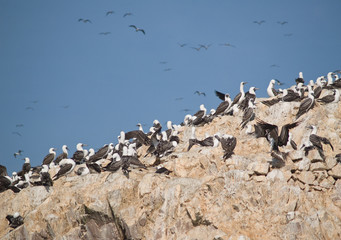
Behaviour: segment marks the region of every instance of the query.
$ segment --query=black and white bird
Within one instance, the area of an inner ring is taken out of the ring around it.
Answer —
[[[157,166],[156,169],[157,169],[155,173],[169,175],[172,171],[168,169],[161,164]]]
[[[130,16],[134,15],[132,14],[134,13],[128,12],[124,14],[123,17]]]
[[[14,155],[15,159],[17,156],[21,156],[23,151],[24,150],[20,150],[19,148],[18,152],[15,152]]]
[[[325,104],[331,103],[335,103],[339,102],[340,98],[340,93],[338,89],[333,89],[333,94],[327,95],[319,99],[316,100],[319,102]]]
[[[49,150],[49,154],[47,154],[44,158],[42,165],[50,165],[50,163],[52,163],[55,158],[56,154],[55,150],[57,149],[53,148],[50,148]]]
[[[274,88],[274,86],[276,82],[274,79],[272,79],[269,84],[267,90],[267,94],[268,92],[269,97],[274,97],[278,95],[278,91]]]
[[[242,121],[240,124],[242,130],[250,121],[252,121],[254,119],[255,115],[254,111],[256,107],[253,100],[251,99],[249,99],[248,103],[248,107],[245,109],[243,114]]]
[[[198,91],[198,90],[194,92],[194,94],[198,94],[196,95],[200,96],[203,95],[201,96],[206,96],[206,93],[204,92]]]
[[[68,157],[68,149],[67,145],[63,145],[62,147],[62,151],[64,151],[59,155],[58,155],[54,161],[55,165],[58,165],[61,160],[63,159],[67,159]]]
[[[327,138],[318,136],[317,133],[317,127],[313,125],[309,126],[307,128],[312,130],[310,135],[309,137],[309,141],[307,145],[305,143],[301,148],[301,149],[304,148],[305,154],[307,156],[310,150],[315,149],[317,149],[322,159],[324,160],[325,158],[324,152],[322,144],[328,144],[334,152],[334,149],[331,143]]]
[[[254,87],[250,87],[249,91],[245,93],[245,97],[244,98],[240,103],[238,106],[238,108],[244,110],[248,108],[249,104],[249,100],[250,100],[254,103],[256,99],[256,90],[258,90],[258,88]]]
[[[90,19],[86,19],[80,18],[79,17],[78,22],[88,23],[92,23]]]
[[[192,124],[194,125],[198,125],[203,122],[203,120],[206,115],[206,111],[207,111],[204,105],[205,104],[201,104],[200,106],[200,110],[193,115],[192,118]]]
[[[266,22],[265,20],[262,20],[258,21],[253,21],[253,23],[255,23],[259,25],[261,25]]]
[[[6,218],[8,220],[9,224],[10,227],[14,229],[22,225],[23,223],[24,225],[24,220],[22,216],[17,212],[16,212],[12,215],[7,215]]]
[[[53,182],[50,175],[48,171],[49,169],[48,165],[44,165],[41,167],[43,167],[41,171],[40,172],[40,180],[42,185],[45,186],[53,186]]]
[[[301,103],[299,107],[299,109],[296,115],[296,120],[301,116],[306,113],[311,109],[314,107],[315,100],[314,96],[314,92],[312,91],[311,86],[308,85],[308,97],[304,99]]]
[[[270,142],[271,146],[271,150],[279,151],[278,147],[282,147],[287,145],[289,143],[293,144],[291,142],[289,130],[294,128],[298,126],[301,122],[299,121],[283,125],[279,134],[279,129],[277,125],[271,124],[264,121],[260,119],[257,119],[257,124],[256,122],[255,128],[259,129],[259,130],[256,135],[257,138],[262,137],[264,137]]]
[[[320,97],[322,90],[323,86],[321,80],[325,77],[318,77],[316,81],[316,85],[313,89],[314,93],[314,98],[317,99]]]
[[[134,28],[136,32],[141,31],[144,35],[145,33],[144,29],[139,28],[134,25],[130,25],[128,26]]]
[[[244,85],[248,83],[246,82],[241,82],[240,85],[240,91],[235,97],[232,103],[232,105],[239,104],[243,101],[245,97],[244,86]]]
[[[216,109],[214,114],[213,114],[214,116],[223,115],[227,113],[231,107],[232,105],[232,101],[229,95],[229,94],[225,93],[227,94],[220,93],[222,92],[215,91],[216,95],[217,96],[221,99],[223,100]],[[223,94],[223,98],[221,97]]]
[[[90,154],[90,149],[89,150],[89,155],[90,155],[88,161],[93,162],[95,162],[101,159],[105,159],[108,155],[114,148],[114,144],[112,143],[108,144],[106,144],[95,153],[92,152],[92,150]]]
[[[106,16],[116,13],[112,10],[111,10],[106,12]]]
[[[9,189],[10,189],[14,192],[16,193],[20,192],[20,189],[15,186],[14,187],[14,183],[12,179],[8,176],[7,175],[5,176],[0,175],[0,193],[5,191]]]
[[[333,84],[332,82],[332,87],[337,88],[341,88],[341,78],[339,78],[337,74],[332,75],[334,76],[334,79],[335,77]]]
[[[304,84],[304,82],[303,73],[301,72],[299,72],[299,77],[295,79],[296,84],[300,83]]]
[[[86,156],[87,154],[87,150],[86,152],[83,148],[83,146],[86,146],[86,144],[80,143],[79,142],[76,146],[76,152],[74,153],[72,158],[76,164],[80,164]]]
[[[31,169],[30,159],[27,157],[24,158],[25,162],[22,167],[22,174],[25,178],[26,182],[30,183],[29,182],[29,173]]]
[[[63,176],[65,176],[72,172],[76,164],[74,160],[72,159],[64,159],[59,162],[59,164],[60,168],[56,175],[53,178],[54,181],[58,179]]]
[[[219,135],[221,134],[216,134],[215,137],[216,138],[219,140],[224,151],[223,159],[225,159],[225,160],[231,157],[234,153],[235,152],[233,152],[235,148],[237,143],[237,139],[234,136],[226,134],[225,134],[220,137]]]

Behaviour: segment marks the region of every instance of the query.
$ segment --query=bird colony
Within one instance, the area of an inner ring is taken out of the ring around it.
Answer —
[[[297,161],[308,158],[315,163],[324,164],[329,158],[334,159],[336,167],[341,164],[341,153],[333,152],[341,149],[339,142],[333,142],[326,133],[320,136],[318,126],[308,123],[308,112],[315,108],[339,107],[341,80],[336,72],[331,72],[324,76],[318,77],[315,83],[312,79],[306,85],[301,71],[295,84],[285,89],[276,89],[275,84],[284,85],[276,79],[271,80],[267,89],[268,99],[257,99],[256,95],[257,87],[250,86],[248,91],[243,91],[248,82],[241,82],[239,94],[232,99],[229,94],[215,91],[216,96],[222,101],[216,108],[208,111],[202,103],[194,115],[187,114],[180,125],[175,125],[169,120],[165,129],[158,120],[154,121],[149,131],[145,131],[141,124],[137,124],[137,129],[127,132],[121,131],[116,143],[108,143],[96,151],[92,148],[83,143],[78,143],[74,153],[70,155],[68,146],[63,145],[61,154],[57,154],[55,147],[51,147],[48,151],[40,166],[31,166],[29,157],[25,157],[22,169],[9,175],[5,166],[0,166],[0,194],[8,190],[16,194],[26,188],[34,188],[38,186],[43,186],[49,191],[57,181],[70,177],[80,178],[90,174],[122,174],[128,179],[133,177],[132,172],[163,174],[170,178],[178,177],[175,171],[176,163],[181,163],[181,156],[195,150],[198,154],[206,154],[210,151],[219,151],[221,164],[226,164],[237,155],[242,151],[235,152],[238,146],[246,145],[250,142],[257,140],[256,148],[252,152],[265,155],[270,169],[280,169]],[[16,228],[24,223],[25,217],[16,212],[7,214],[10,228]],[[276,118],[285,112],[294,112],[294,119],[289,117],[281,119]],[[274,106],[283,104],[282,113],[273,112]],[[304,131],[302,139],[295,137],[297,128]],[[217,129],[215,133],[204,133],[205,128],[211,125],[210,130]],[[340,173],[336,173],[329,176],[335,180],[340,177]],[[271,114],[265,119],[261,111],[267,111]],[[20,151],[13,154],[16,158],[24,153]],[[297,106],[288,110],[285,106]],[[262,172],[257,166],[253,166],[258,172]],[[144,31],[133,26],[135,31]],[[285,105],[288,101],[296,104]],[[217,122],[223,123],[216,127]],[[198,91],[194,94],[204,94]],[[172,159],[178,159],[175,163]]]

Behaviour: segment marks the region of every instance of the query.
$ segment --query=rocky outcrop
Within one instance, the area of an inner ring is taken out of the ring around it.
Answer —
[[[290,146],[282,149],[289,154],[284,166],[275,168],[269,150],[269,144],[264,138],[258,139],[240,130],[241,116],[227,116],[215,118],[212,123],[196,129],[197,138],[203,138],[206,132],[212,135],[217,132],[227,133],[236,137],[238,142],[232,157],[224,161],[221,147],[214,148],[195,146],[187,153],[190,128],[182,126],[180,135],[181,141],[174,153],[161,159],[164,166],[173,171],[169,176],[156,174],[152,165],[145,170],[132,170],[129,180],[121,172],[94,174],[83,176],[70,175],[55,181],[53,187],[29,187],[16,194],[11,191],[0,193],[0,239],[232,239],[341,239],[341,164],[337,163],[334,156],[341,151],[341,104],[329,104],[324,106],[318,106],[300,118],[303,122],[292,131],[294,140],[299,145],[307,140],[309,133],[305,127],[312,124],[318,126],[318,135],[326,137],[334,144],[335,153],[326,145],[325,150],[326,160],[321,160],[317,151],[313,150],[306,157],[300,150],[294,151]],[[279,103],[269,108],[258,102],[255,115],[265,121],[281,126],[294,120],[299,103]],[[24,224],[11,232],[5,216],[17,211],[24,217]],[[149,165],[154,164],[154,157],[146,158],[140,160]],[[142,156],[147,149],[143,147],[138,151]]]

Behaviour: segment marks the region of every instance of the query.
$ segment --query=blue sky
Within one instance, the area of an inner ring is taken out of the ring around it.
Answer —
[[[120,131],[134,130],[139,121],[147,131],[155,118],[164,124],[168,119],[179,125],[186,114],[182,109],[190,109],[191,114],[195,113],[203,102],[207,109],[216,108],[220,101],[214,94],[214,89],[229,93],[233,97],[238,93],[240,81],[247,81],[246,90],[253,85],[261,89],[257,92],[257,97],[266,97],[266,87],[273,77],[291,86],[301,70],[307,81],[341,68],[341,41],[340,20],[341,0],[309,0],[293,1],[273,0],[209,1],[197,0],[187,1],[73,0],[48,1],[44,0],[0,0],[0,77],[1,81],[0,96],[1,115],[0,136],[0,164],[7,166],[9,173],[20,170],[23,162],[20,158],[29,157],[33,166],[41,164],[50,147],[56,147],[59,155],[63,144],[68,145],[72,156],[78,142],[86,143],[90,147],[97,148],[107,143],[116,142]],[[144,29],[145,35],[130,28],[131,23]],[[12,154],[20,149],[24,150],[23,156],[16,160]],[[194,50],[199,44],[211,45],[208,49]],[[194,95],[197,90],[207,93],[206,97]],[[90,19],[92,23],[78,22],[79,18]],[[128,12],[134,14],[123,18],[123,14]],[[224,43],[231,43],[234,47],[223,46]],[[265,20],[260,26],[254,22]],[[288,21],[283,26],[277,21]],[[116,13],[106,16],[108,10]],[[101,36],[100,32],[112,32]],[[24,127],[15,127],[22,123]],[[183,42],[188,45],[180,47]]]

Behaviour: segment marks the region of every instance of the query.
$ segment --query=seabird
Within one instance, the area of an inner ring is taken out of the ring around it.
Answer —
[[[92,152],[91,155],[89,157],[88,161],[93,162],[95,162],[101,159],[103,159],[107,157],[108,153],[114,149],[114,144],[112,143],[108,144],[106,144],[95,153],[93,154]],[[90,150],[89,148],[89,152],[90,154]]]
[[[255,23],[259,25],[260,25],[266,22],[265,20],[260,20],[262,21],[253,21],[253,23]]]
[[[132,16],[133,14],[129,12],[127,13],[126,13],[122,16],[124,17],[128,16]]]
[[[305,152],[306,157],[307,156],[309,151],[315,148],[316,149],[317,149],[322,159],[324,160],[325,158],[322,144],[321,143],[330,145],[331,148],[334,152],[334,149],[331,143],[327,138],[316,135],[317,133],[317,127],[313,125],[307,127],[308,129],[312,129],[312,131],[309,137],[309,142],[310,140],[311,145],[306,146],[304,143],[301,149],[304,148]]]
[[[224,94],[224,101],[220,103],[216,110],[215,111],[214,116],[223,115],[229,110],[232,105],[232,101],[229,95],[230,94]],[[216,94],[218,97],[217,93],[220,93],[216,91]]]
[[[200,49],[201,48],[204,48],[206,51],[212,44],[205,45],[203,44],[199,44]]]
[[[240,91],[235,97],[232,103],[232,105],[238,104],[242,102],[244,99],[245,98],[244,85],[248,83],[246,82],[241,82],[240,85]]]
[[[245,110],[248,106],[249,100],[252,100],[254,104],[255,98],[256,100],[256,95],[255,91],[259,89],[255,87],[250,87],[249,91],[245,93],[245,97],[243,101],[238,105],[238,109],[239,108],[243,110]]]
[[[14,229],[20,226],[24,223],[24,221],[23,216],[22,218],[18,212],[16,212],[12,215],[7,215],[6,218],[8,220],[9,224],[10,227]]]
[[[151,144],[151,140],[150,139],[143,131],[139,130],[135,130],[125,133],[125,140],[128,140],[133,138],[137,139],[138,142],[144,145],[149,146]]]
[[[8,176],[7,169],[5,166],[1,165],[0,166],[0,176]]]
[[[304,99],[301,103],[299,107],[299,109],[296,115],[296,119],[297,119],[305,113],[306,113],[311,109],[314,107],[315,99],[313,95],[314,93],[311,89],[311,88],[308,84],[308,97]]]
[[[75,172],[77,175],[82,176],[89,174],[90,172],[89,168],[86,166],[84,167],[79,167]]]
[[[42,185],[45,186],[53,186],[53,182],[50,175],[48,171],[49,169],[48,165],[44,165],[42,166],[43,168],[40,172],[40,180]]]
[[[107,35],[111,34],[111,32],[100,32],[99,35]]]
[[[25,160],[25,162],[22,167],[22,170],[23,174],[28,174],[31,169],[30,159],[27,157],[26,157],[22,160]]]
[[[314,98],[316,99],[320,97],[322,90],[323,86],[321,80],[322,78],[323,80],[323,77],[319,77],[318,79],[317,77],[316,84],[318,86],[314,87],[313,92],[314,90]]]
[[[68,157],[68,147],[65,145],[62,146],[62,150],[63,152],[59,155],[58,155],[54,161],[54,163],[58,165],[61,160],[63,159],[67,159]]]
[[[233,136],[231,135],[225,134],[220,137],[218,133],[217,135],[216,133],[215,138],[219,140],[224,151],[223,159],[225,159],[225,160],[229,158],[234,154],[233,150],[235,149],[237,143],[237,139]]]
[[[282,126],[280,134],[279,135],[278,126],[276,125],[270,124],[260,119],[257,119],[257,124],[255,125],[255,129],[257,125],[257,129],[261,129],[256,136],[257,138],[260,137],[265,137],[272,145],[270,150],[274,150],[279,151],[278,147],[286,146],[290,141],[289,136],[289,130],[294,128],[298,126],[301,122],[300,121],[287,124],[286,124]]]
[[[106,12],[106,16],[116,13],[115,12],[111,10]]]
[[[144,35],[145,33],[144,29],[139,28],[134,25],[130,25],[128,26],[134,28],[136,32],[141,31]]]
[[[235,48],[236,46],[229,43],[223,43],[219,45],[227,47],[231,47]]]
[[[8,176],[2,176],[1,174],[0,179],[0,193],[5,191],[9,189],[10,189],[14,192],[16,193],[20,192],[20,189],[14,186],[13,183],[12,179]]]
[[[45,156],[43,161],[42,165],[49,165],[55,158],[56,154],[55,150],[57,149],[51,148],[49,150],[49,154]]]
[[[274,79],[272,79],[269,84],[267,90],[267,94],[268,92],[269,97],[274,97],[278,95],[278,93],[274,87],[274,86],[276,82]]]
[[[23,136],[18,132],[12,132],[12,134],[18,135],[19,136]]]
[[[334,79],[335,77],[333,84],[332,82],[332,87],[337,88],[341,88],[341,78],[338,78],[337,74],[334,74]]]
[[[193,49],[197,51],[200,51],[201,47],[198,48],[194,47],[190,47]]]
[[[80,164],[82,161],[86,156],[87,155],[84,149],[83,150],[83,146],[87,146],[86,145],[82,143],[78,143],[76,146],[76,150],[77,149],[75,153],[74,153],[72,158],[76,164]]]
[[[283,25],[289,23],[286,21],[277,21],[278,24]]]
[[[166,168],[161,164],[157,166],[156,169],[157,169],[155,173],[161,174],[165,174],[168,175],[173,171],[166,169],[168,168]]]
[[[299,77],[295,79],[296,84],[300,83],[304,84],[303,73],[301,72],[299,72]]]
[[[200,110],[196,113],[193,115],[192,119],[192,123],[193,125],[197,125],[203,122],[203,119],[206,114],[206,110],[207,111],[204,105],[205,104],[201,104],[200,106]]]
[[[186,43],[178,43],[179,46],[182,47],[186,46],[188,44]]]
[[[340,93],[338,89],[333,89],[333,94],[329,95],[327,95],[321,98],[322,99],[317,99],[317,101],[322,103],[325,104],[331,103],[335,103],[339,102],[340,98]]]
[[[112,162],[110,162],[107,166],[103,167],[103,170],[112,172],[116,172],[122,165],[122,163],[120,155],[118,153],[114,153],[112,157]]]
[[[92,23],[90,19],[84,19],[80,18],[79,17],[78,22],[88,23]]]
[[[23,124],[16,124],[16,127],[23,127],[25,125]]]
[[[323,87],[329,89],[332,88],[333,83],[333,79],[332,75],[335,74],[333,72],[329,72],[327,75],[327,82],[325,87]]]
[[[76,164],[74,160],[72,159],[62,159],[59,164],[60,168],[56,175],[53,178],[54,181],[58,179],[63,176],[65,176],[72,172]]]
[[[242,122],[240,124],[242,130],[246,125],[246,124],[254,119],[255,115],[254,110],[256,107],[254,104],[253,100],[251,99],[249,99],[248,103],[248,107],[244,110],[243,119],[242,117]]]
[[[199,97],[201,95],[206,96],[206,93],[205,92],[195,91],[194,94],[197,94]]]
[[[17,157],[15,156],[19,156],[23,155],[21,153],[24,151],[19,149],[17,153],[16,151],[14,154],[15,159]]]

